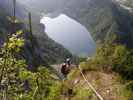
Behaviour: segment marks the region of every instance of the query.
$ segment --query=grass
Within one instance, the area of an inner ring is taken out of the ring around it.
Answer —
[[[86,88],[81,85],[79,85],[75,87],[74,90],[75,95],[74,96],[72,99],[73,100],[91,100],[89,99],[93,98],[93,94],[91,90],[90,92],[90,90]]]
[[[86,71],[90,71],[94,70],[94,71],[98,69],[95,65],[88,61],[89,62],[81,62],[80,65],[81,68]]]

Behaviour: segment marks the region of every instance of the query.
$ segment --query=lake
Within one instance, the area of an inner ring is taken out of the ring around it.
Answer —
[[[52,18],[44,16],[44,17],[39,21],[45,25],[45,30],[44,30],[48,35],[51,38],[57,42],[61,44],[70,51],[74,54],[80,56],[89,56],[95,53],[96,46],[95,42],[86,28],[78,22],[73,19],[69,17],[64,14],[60,14],[60,15],[54,18]]]

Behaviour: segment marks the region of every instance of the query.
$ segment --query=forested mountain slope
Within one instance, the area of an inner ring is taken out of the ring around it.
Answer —
[[[133,26],[133,20],[131,10],[123,8],[124,7],[120,5],[121,3],[125,5],[127,6],[125,7],[131,7],[132,3],[131,0],[125,0],[127,1],[119,0],[77,0],[71,0],[67,1],[63,0],[56,0],[55,2],[51,0],[51,1],[44,0],[34,1],[36,0],[29,1],[31,0],[27,0],[26,2],[21,1],[20,3],[24,4],[29,9],[32,11],[38,11],[36,12],[42,14],[40,13],[48,14],[52,17],[59,15],[60,13],[64,13],[80,22],[82,24],[86,26],[87,28],[91,33],[93,37],[96,41],[102,41],[108,38],[112,34],[117,34],[120,36],[120,40],[119,41],[125,44],[129,47],[133,47],[133,45],[130,43],[133,41],[132,34],[133,31],[131,27]],[[34,8],[35,5],[39,5],[37,6]],[[129,20],[130,18],[130,22]]]
[[[12,10],[9,10],[12,8],[12,2],[9,0],[10,2],[9,4],[8,0],[2,1],[4,0],[0,0],[0,5],[3,5],[0,8],[0,39],[1,44],[6,39],[7,35],[7,33],[12,33],[17,30],[25,30],[25,36],[24,36],[26,40],[26,44],[23,53],[23,57],[25,57],[26,58],[28,63],[31,64],[33,63],[33,58],[35,57],[36,60],[35,64],[45,64],[58,63],[64,61],[65,58],[68,57],[72,57],[72,54],[61,45],[57,43],[48,37],[44,31],[44,27],[41,27],[44,25],[39,24],[41,23],[33,19],[32,23],[33,31],[33,42],[30,41],[29,37],[31,34],[27,31],[29,30],[28,21],[28,11],[24,9],[20,9],[23,7],[16,4],[17,7],[15,8],[19,8],[16,11],[16,15],[18,19],[19,19],[21,23],[15,24],[15,30],[14,28],[14,24],[9,21],[10,16],[13,15],[12,12]],[[32,46],[30,45],[34,45],[34,49]],[[34,18],[35,14],[34,16],[31,18]],[[10,9],[7,8],[11,7]]]

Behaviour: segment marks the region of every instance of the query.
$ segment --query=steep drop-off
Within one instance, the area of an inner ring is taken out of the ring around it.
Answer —
[[[9,21],[8,18],[8,17],[12,15],[12,13],[13,12],[9,11],[8,7],[11,6],[12,3],[6,2],[8,0],[3,1],[1,0],[0,3],[0,5],[3,5],[0,8],[0,33],[0,39],[1,45],[5,40],[7,36],[7,33],[13,33],[15,31],[20,30],[24,30],[25,34],[25,40],[26,44],[23,51],[22,56],[27,59],[27,63],[35,65],[45,64],[58,63],[64,61],[65,58],[68,57],[72,57],[72,54],[61,45],[57,43],[48,37],[44,31],[44,27],[41,27],[44,25],[39,24],[41,23],[33,19],[33,22],[32,20],[33,32],[33,41],[31,42],[29,38],[30,34],[31,35],[28,31],[28,27],[29,28],[27,23],[28,21],[28,16],[26,16],[24,17],[20,15],[22,10],[22,14],[22,15],[26,14],[28,15],[28,11],[25,12],[23,11],[25,10],[20,8],[23,6],[17,6],[16,9],[17,9],[16,12],[17,18],[20,19],[20,23],[16,24],[15,25],[15,29],[13,28],[14,26],[14,24]],[[33,58],[35,62],[33,63]],[[35,15],[33,15],[33,18],[34,18]],[[33,44],[34,48],[32,46]],[[19,8],[19,12],[18,10]],[[23,13],[24,12],[24,14]]]
[[[58,14],[63,13],[75,19],[82,24],[86,26],[86,27],[91,33],[93,37],[96,41],[103,41],[107,39],[110,39],[110,36],[115,33],[116,34],[118,34],[120,38],[119,39],[120,42],[126,44],[127,46],[132,48],[133,46],[131,43],[133,40],[132,32],[133,32],[132,28],[131,28],[133,25],[133,19],[132,17],[133,15],[131,11],[132,11],[132,3],[131,0],[108,0],[67,0],[57,0],[54,2],[51,0],[50,1],[42,0],[37,1],[33,0],[32,1],[28,0],[24,3],[23,1],[19,2],[22,3],[27,6],[26,7],[32,11],[39,11],[36,13],[40,14],[42,13],[49,14],[50,12],[50,16],[53,17],[57,16]],[[41,6],[36,6],[36,4],[39,5]],[[131,8],[130,10],[129,10],[128,6],[129,7]],[[42,6],[42,5],[46,5],[47,6]],[[122,6],[123,4],[124,6],[124,7]]]

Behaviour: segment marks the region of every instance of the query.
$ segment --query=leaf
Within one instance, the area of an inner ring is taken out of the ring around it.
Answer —
[[[33,76],[32,72],[26,71],[21,71],[19,75],[19,77],[23,80],[29,79],[33,77]]]
[[[18,31],[17,31],[16,35],[22,35],[24,33],[22,32],[24,31],[20,30]]]

